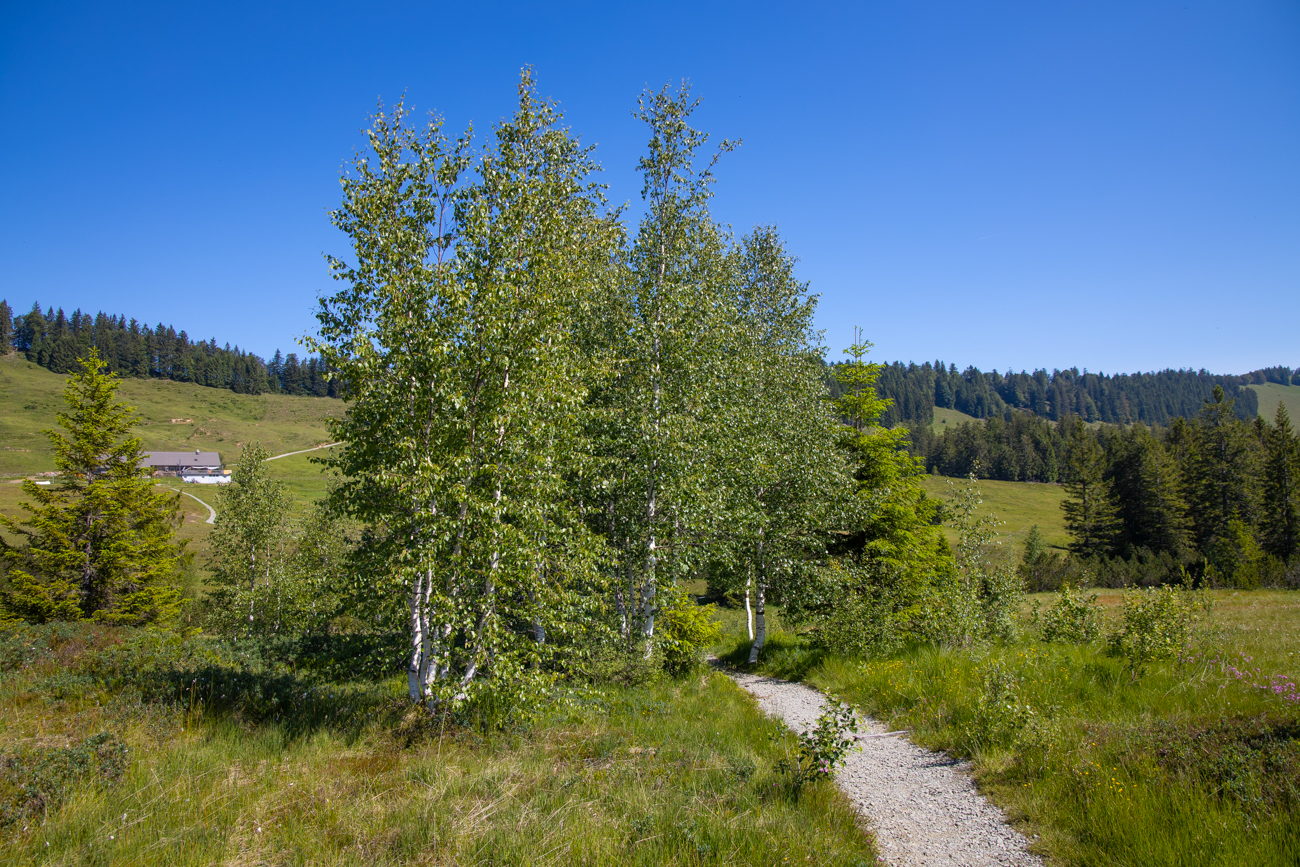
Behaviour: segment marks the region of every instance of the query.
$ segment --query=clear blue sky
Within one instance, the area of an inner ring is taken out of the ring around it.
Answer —
[[[123,313],[270,354],[312,328],[315,297],[332,286],[321,253],[347,251],[325,214],[338,200],[337,178],[378,98],[442,112],[454,129],[472,120],[481,132],[510,111],[519,68],[533,63],[543,93],[560,100],[572,128],[597,149],[613,201],[635,201],[640,188],[632,168],[646,136],[630,112],[641,89],[688,78],[704,101],[699,126],[745,144],[721,166],[715,212],[741,232],[758,223],[777,223],[821,300],[819,320],[835,356],[861,324],[882,360],[936,359],[991,369],[1077,366],[1112,372],[1191,366],[1236,373],[1271,364],[1300,365],[1300,2],[844,3],[341,4],[318,3],[4,4],[0,16],[0,295],[23,312],[34,302]]]

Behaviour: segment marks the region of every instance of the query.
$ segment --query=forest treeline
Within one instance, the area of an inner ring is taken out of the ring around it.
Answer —
[[[186,332],[160,323],[154,328],[137,320],[100,312],[94,315],[75,310],[69,317],[62,308],[42,310],[38,302],[26,315],[15,315],[7,301],[0,301],[0,355],[17,349],[29,361],[58,374],[77,371],[79,362],[93,347],[112,373],[125,377],[166,379],[231,390],[243,394],[283,393],[293,395],[338,396],[338,384],[331,381],[319,359],[310,357],[301,361],[295,352],[285,356],[278,351],[269,363],[257,355],[211,341],[192,340]]]
[[[1210,399],[1217,386],[1233,401],[1239,418],[1250,419],[1259,412],[1258,396],[1246,384],[1300,384],[1300,369],[1278,366],[1256,370],[1244,375],[1215,375],[1202,370],[1167,370],[1149,373],[1106,375],[1075,369],[1013,373],[983,372],[972,366],[960,373],[955,366],[938,361],[919,364],[894,362],[883,367],[878,385],[881,396],[894,401],[881,420],[888,425],[933,423],[935,407],[955,409],[978,418],[1004,417],[1008,422],[1017,409],[1055,422],[1071,414],[1087,422],[1167,425],[1176,417],[1190,418],[1198,413],[1203,401]]]
[[[1242,420],[1226,391],[1218,386],[1190,418],[1175,417],[1168,425],[1087,425],[1075,414],[1054,422],[1023,412],[957,425],[936,435],[929,426],[910,426],[912,448],[928,472],[957,477],[969,475],[1000,480],[1065,484],[1073,500],[1066,524],[1075,538],[1074,553],[1087,557],[1136,558],[1165,555],[1166,570],[1199,562],[1198,571],[1212,565],[1222,576],[1234,576],[1244,561],[1257,562],[1265,554],[1284,562],[1296,555],[1296,486],[1298,445],[1285,407],[1279,403],[1271,423],[1259,416]]]
[[[983,372],[972,366],[959,373],[955,366],[938,361],[919,364],[894,362],[883,366],[876,386],[880,396],[893,402],[881,418],[886,426],[931,424],[936,407],[955,409],[981,419],[1000,416],[1010,422],[1016,409],[1055,421],[1073,414],[1087,422],[1167,424],[1175,417],[1192,417],[1217,386],[1233,399],[1239,417],[1252,418],[1259,410],[1257,395],[1246,384],[1300,384],[1300,370],[1278,365],[1241,375],[1216,375],[1203,371],[1179,370],[1115,375],[1081,372],[1075,369],[1013,373]],[[0,301],[0,353],[18,349],[28,360],[59,374],[74,371],[76,359],[94,346],[116,375],[170,379],[253,394],[266,392],[337,397],[338,390],[318,358],[299,359],[296,353],[282,355],[279,349],[269,363],[254,354],[211,341],[192,341],[185,331],[160,324],[152,328],[136,320],[101,312],[93,315],[34,305],[27,315],[15,315],[6,301]],[[832,397],[839,396],[839,386],[830,368],[826,378]]]

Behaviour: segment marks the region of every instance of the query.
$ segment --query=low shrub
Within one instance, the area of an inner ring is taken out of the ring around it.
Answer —
[[[789,776],[791,786],[796,792],[809,783],[831,777],[844,762],[849,752],[856,747],[854,735],[858,727],[856,715],[853,708],[828,695],[824,709],[813,728],[799,735],[797,754],[792,758],[788,757],[778,761],[777,770]]]
[[[102,784],[113,784],[122,777],[127,765],[127,749],[116,735],[105,732],[90,737],[78,745],[64,748],[50,747],[23,747],[0,755],[0,829],[7,829],[20,824],[38,820],[47,812],[62,803],[72,787],[85,780],[94,780]]]
[[[1033,706],[1021,698],[1021,678],[1014,669],[995,658],[980,669],[980,690],[974,710],[974,718],[965,735],[967,752],[974,753],[978,748],[1008,744],[1038,715]]]
[[[1119,629],[1108,638],[1108,645],[1112,654],[1125,658],[1133,669],[1140,672],[1152,661],[1175,658],[1188,647],[1197,615],[1207,603],[1196,597],[1194,591],[1165,586],[1158,589],[1144,589],[1125,592],[1122,605],[1122,623]]]
[[[705,651],[722,637],[721,625],[714,619],[715,605],[697,605],[688,594],[678,592],[673,595],[669,602],[660,612],[661,639],[658,643],[662,652],[664,670],[674,676],[680,676],[702,665]]]
[[[1063,589],[1057,603],[1042,616],[1041,637],[1043,641],[1051,643],[1088,644],[1099,638],[1102,631],[1101,614],[1096,595],[1086,595],[1066,585]]]
[[[1160,722],[1138,740],[1148,747],[1158,766],[1173,778],[1193,776],[1218,798],[1234,802],[1253,812],[1282,813],[1300,808],[1300,776],[1295,772],[1300,766],[1300,723],[1293,719],[1258,717],[1246,719],[1221,719],[1206,723]]]

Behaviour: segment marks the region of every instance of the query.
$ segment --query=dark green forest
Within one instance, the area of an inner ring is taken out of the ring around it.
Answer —
[[[1300,385],[1300,371],[1283,366],[1260,369],[1243,375],[1215,375],[1203,370],[1166,370],[1150,373],[1108,375],[1071,369],[1014,373],[982,372],[973,366],[959,373],[955,366],[938,361],[920,364],[895,362],[883,366],[879,382],[880,395],[895,402],[881,421],[890,426],[908,423],[931,424],[936,407],[955,409],[978,418],[1002,416],[1008,420],[1016,409],[1055,421],[1072,414],[1087,422],[1167,425],[1176,417],[1193,417],[1204,401],[1211,398],[1216,385],[1235,401],[1235,411],[1243,420],[1259,414],[1258,397],[1245,385],[1271,383]]]
[[[269,363],[257,355],[210,340],[192,340],[186,332],[160,323],[153,328],[134,319],[99,312],[93,316],[76,309],[69,317],[62,308],[41,310],[38,303],[25,315],[14,316],[8,303],[0,300],[0,354],[16,349],[30,361],[56,373],[69,373],[78,368],[77,359],[86,356],[91,348],[96,348],[112,373],[125,377],[166,379],[226,389],[245,394],[278,393],[337,397],[338,386],[327,379],[325,369],[316,358],[299,359],[295,352],[283,357],[278,350]]]

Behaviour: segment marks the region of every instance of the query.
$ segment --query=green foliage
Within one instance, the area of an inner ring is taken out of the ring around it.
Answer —
[[[1022,564],[1030,565],[1046,553],[1046,543],[1037,524],[1033,524],[1026,537],[1022,552]]]
[[[130,433],[137,422],[132,408],[115,400],[118,380],[105,372],[93,349],[63,391],[68,410],[56,416],[63,433],[47,431],[60,475],[54,485],[47,488],[25,481],[24,492],[33,502],[23,504],[30,516],[24,523],[0,515],[0,524],[21,539],[17,548],[0,542],[8,586],[0,594],[0,609],[33,622],[89,618],[112,623],[158,623],[175,616],[182,600],[176,586],[183,551],[173,538],[177,523],[177,496],[158,489],[138,465],[142,455],[141,441]]]
[[[93,315],[76,310],[69,318],[61,307],[57,312],[50,306],[43,314],[38,303],[27,315],[15,318],[9,331],[8,306],[0,301],[0,356],[9,352],[8,335],[27,361],[60,374],[75,372],[77,360],[94,349],[112,373],[125,377],[160,379],[191,383],[253,395],[276,392],[336,397],[317,358],[300,363],[292,352],[285,361],[278,351],[270,365],[252,353],[220,346],[214,341],[192,341],[185,332],[160,323],[154,328],[103,311]]]
[[[880,395],[893,401],[893,407],[884,415],[884,423],[891,427],[907,423],[918,429],[928,424],[936,408],[950,408],[975,418],[1000,421],[1018,418],[1058,420],[1074,414],[1087,421],[1121,425],[1140,423],[1167,425],[1177,416],[1192,417],[1217,385],[1236,400],[1242,418],[1250,419],[1259,401],[1251,387],[1236,375],[1207,375],[1203,370],[1167,370],[1151,373],[1107,375],[1071,369],[1012,373],[983,372],[973,366],[959,372],[955,366],[938,361],[919,364],[893,362],[882,369]],[[1257,383],[1290,383],[1293,371],[1280,367],[1255,371],[1249,376]],[[969,474],[970,464],[943,471],[953,476]],[[989,471],[1002,462],[980,461]],[[1016,456],[1007,454],[998,457],[1014,460]],[[1009,476],[993,477],[1016,480]]]
[[[1279,400],[1273,426],[1266,432],[1261,527],[1264,546],[1268,553],[1284,561],[1300,553],[1300,439],[1292,428],[1289,415],[1283,403]]]
[[[810,621],[818,644],[831,650],[857,656],[883,652],[908,642],[935,638],[941,618],[935,604],[953,576],[952,555],[934,523],[938,504],[923,493],[919,463],[906,452],[906,431],[885,429],[878,421],[889,404],[877,396],[875,388],[881,366],[865,361],[870,344],[860,339],[846,351],[851,360],[835,368],[841,393],[834,406],[844,422],[840,441],[855,483],[848,496],[832,501],[829,559],[823,568],[810,570],[783,597],[789,617]]]
[[[289,570],[290,544],[288,517],[289,502],[283,484],[268,477],[264,461],[268,454],[256,441],[246,446],[233,472],[232,481],[219,492],[216,505],[218,517],[211,539],[209,594],[209,622],[231,637],[266,637],[282,632],[303,600]]]
[[[1105,477],[1105,453],[1095,439],[1089,436],[1081,421],[1075,418],[1070,437],[1070,449],[1065,487],[1068,496],[1062,505],[1067,531],[1071,534],[1070,552],[1080,556],[1094,556],[1110,554],[1115,546],[1115,539],[1119,527],[1109,481]]]
[[[1102,632],[1101,612],[1095,595],[1086,595],[1065,584],[1056,603],[1043,616],[1040,630],[1041,640],[1052,643],[1089,644],[1099,638]]]
[[[1237,520],[1253,523],[1256,517],[1256,488],[1255,481],[1258,444],[1249,425],[1237,418],[1233,410],[1233,400],[1227,398],[1223,390],[1216,387],[1213,402],[1206,401],[1196,425],[1184,463],[1188,482],[1188,512],[1198,550],[1207,555],[1215,547],[1215,543],[1231,536],[1231,522]]]
[[[976,516],[982,501],[976,478],[974,473],[960,490],[950,484],[952,495],[945,510],[959,535],[956,551],[956,569],[944,586],[938,600],[943,607],[944,637],[947,642],[965,646],[987,638],[1009,640],[1016,635],[1016,615],[1025,590],[1019,574],[1000,547],[995,534],[1000,522],[991,512]]]
[[[331,429],[346,444],[327,462],[343,476],[330,496],[331,508],[365,524],[346,595],[359,611],[410,635],[409,696],[466,701],[490,679],[507,692],[546,673],[542,663],[566,646],[562,634],[585,628],[603,603],[594,542],[566,488],[567,474],[582,471],[587,377],[578,330],[603,283],[617,233],[599,214],[601,198],[590,153],[562,128],[558,107],[539,98],[528,71],[521,78],[516,115],[496,127],[490,146],[475,157],[466,138],[450,144],[435,120],[421,130],[407,127],[405,109],[375,115],[368,148],[342,180],[344,200],[332,221],[353,240],[354,265],[330,259],[342,289],[321,301],[319,337],[310,342],[345,384],[349,413]]]
[[[722,634],[718,623],[714,617],[714,605],[699,605],[687,594],[678,591],[670,596],[671,602],[661,609],[659,617],[660,635],[657,643],[663,653],[663,667],[670,675],[680,676],[688,673],[702,664],[705,651],[719,640]]]
[[[1023,685],[1023,674],[1002,660],[993,658],[978,669],[979,687],[973,709],[973,718],[965,737],[964,749],[969,752],[1006,745],[1018,736],[1037,716],[1036,708],[1022,699]]]
[[[858,730],[858,719],[854,709],[832,696],[827,696],[822,711],[814,725],[807,731],[796,735],[798,743],[796,756],[781,759],[777,765],[778,772],[788,775],[791,787],[797,792],[809,783],[833,777],[837,769],[842,766],[849,752],[858,749],[854,735]]]
[[[45,815],[57,809],[66,798],[74,785],[91,779],[105,786],[120,781],[127,764],[127,749],[117,736],[103,731],[71,747],[23,747],[10,751],[0,751],[0,830],[11,831],[19,824],[39,823]]]
[[[1187,650],[1198,615],[1204,608],[1206,599],[1198,598],[1196,591],[1166,586],[1159,588],[1148,588],[1126,591],[1123,600],[1121,626],[1107,638],[1112,654],[1125,658],[1134,672],[1143,673],[1152,661],[1172,659]]]
[[[6,355],[12,350],[13,324],[12,309],[5,300],[0,300],[0,355]]]
[[[231,638],[271,639],[277,636],[295,637],[326,630],[341,610],[340,592],[346,583],[346,569],[354,542],[345,523],[334,516],[324,504],[316,504],[299,527],[290,524],[290,500],[284,483],[271,477],[265,451],[255,442],[244,450],[228,484],[218,495],[216,524],[210,540],[207,623]]]

